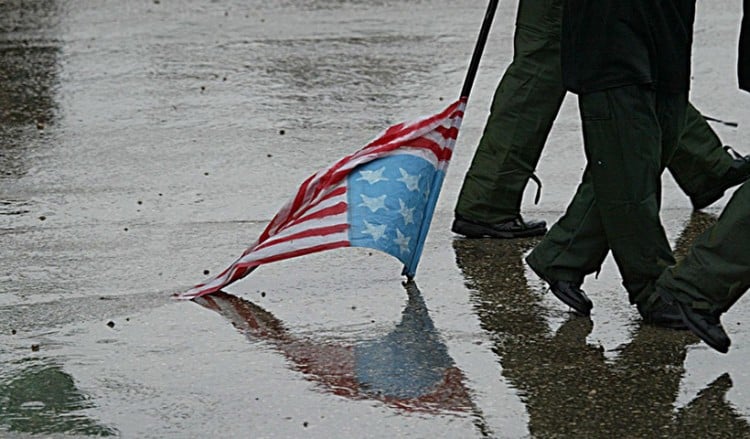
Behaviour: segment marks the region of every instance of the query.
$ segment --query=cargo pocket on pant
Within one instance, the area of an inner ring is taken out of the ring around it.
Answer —
[[[612,113],[609,96],[604,90],[600,92],[594,92],[580,95],[579,100],[580,113],[583,120],[587,121],[608,120],[612,118]]]

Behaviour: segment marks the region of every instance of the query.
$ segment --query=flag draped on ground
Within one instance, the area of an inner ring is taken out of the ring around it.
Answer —
[[[361,149],[311,176],[302,183],[295,196],[276,214],[255,243],[224,271],[187,291],[178,295],[179,298],[190,299],[213,293],[246,276],[259,265],[321,251],[344,247],[365,247],[380,250],[397,258],[404,263],[403,275],[414,277],[439,193],[463,117],[466,101],[464,96],[439,113],[410,122],[394,125]]]

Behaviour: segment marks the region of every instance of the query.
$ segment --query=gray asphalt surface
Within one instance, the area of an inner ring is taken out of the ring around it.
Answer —
[[[439,111],[458,95],[486,4],[467,0],[272,0],[33,1],[5,0],[0,7],[0,436],[168,438],[489,437],[750,437],[750,306],[743,297],[723,320],[734,344],[727,356],[716,353],[689,334],[643,326],[628,300],[611,257],[598,277],[583,284],[595,304],[591,321],[573,316],[521,262],[536,241],[462,240],[449,231],[456,196],[482,129],[496,83],[511,58],[516,1],[501,1],[414,285],[402,286],[398,260],[366,250],[344,249],[264,266],[222,294],[196,302],[177,302],[171,297],[230,264],[257,236],[305,177],[360,147],[389,125]],[[714,124],[724,142],[750,154],[750,97],[737,91],[734,69],[740,1],[700,2],[695,37],[693,104],[710,116],[740,123],[738,128]],[[537,172],[544,183],[541,203],[533,205],[534,185],[526,191],[524,214],[552,221],[561,215],[578,182],[584,163],[575,98],[567,98]],[[664,176],[663,222],[678,252],[715,219],[730,196],[697,214],[668,174]]]

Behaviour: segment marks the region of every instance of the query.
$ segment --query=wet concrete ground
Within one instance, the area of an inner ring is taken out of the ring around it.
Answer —
[[[511,57],[515,1],[501,2],[415,283],[403,287],[396,259],[353,248],[267,265],[221,294],[197,302],[176,302],[170,297],[229,264],[258,234],[305,177],[358,148],[391,123],[438,111],[458,94],[486,4],[466,0],[144,1],[3,1],[0,8],[0,436],[15,437],[295,437],[750,437],[750,329],[750,308],[744,298],[723,319],[734,344],[728,355],[717,354],[689,334],[643,326],[627,299],[612,259],[584,285],[595,305],[591,321],[570,315],[521,261],[535,241],[460,240],[449,231],[456,195],[480,134],[496,82]],[[740,1],[699,2],[692,101],[708,115],[740,123],[738,128],[715,125],[723,141],[749,153],[750,98],[736,91],[734,64]],[[584,165],[575,99],[568,98],[537,171],[544,184],[541,204],[533,205],[533,186],[527,192],[524,214],[553,221],[562,213]],[[688,200],[665,174],[663,223],[679,252],[719,214],[728,197],[701,213],[692,214]]]

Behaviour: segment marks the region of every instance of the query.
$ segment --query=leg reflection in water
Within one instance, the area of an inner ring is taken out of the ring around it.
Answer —
[[[94,400],[77,387],[74,377],[64,371],[64,367],[50,358],[40,357],[4,362],[0,371],[0,437],[13,436],[14,433],[29,434],[35,437],[96,437],[119,436],[119,432],[114,428],[102,424],[98,421],[86,415],[87,411],[96,407]]]
[[[432,322],[420,292],[415,283],[405,283],[408,299],[400,322],[386,335],[377,339],[345,344],[296,336],[285,328],[282,322],[270,313],[252,302],[221,292],[195,299],[197,303],[222,315],[251,340],[263,340],[270,343],[289,360],[295,369],[303,372],[308,379],[321,384],[335,394],[360,399],[374,399],[402,409],[435,412],[453,411],[462,412],[475,412],[468,390],[465,386],[463,373],[455,365]]]
[[[548,323],[549,311],[543,303],[544,291],[531,289],[526,280],[522,257],[534,244],[533,240],[458,240],[453,241],[457,263],[464,276],[483,329],[492,334],[495,341],[494,350],[502,367],[502,374],[517,391],[529,414],[529,431],[532,437],[681,437],[677,434],[691,432],[687,437],[695,437],[697,431],[710,431],[710,437],[750,437],[750,426],[723,398],[732,381],[711,384],[688,405],[680,409],[675,409],[688,346],[699,341],[688,332],[669,330],[643,324],[637,325],[630,342],[617,348],[615,358],[606,358],[602,346],[586,343],[594,324],[588,319],[572,316],[556,331],[552,331]],[[689,430],[701,419],[705,426],[700,430]]]

